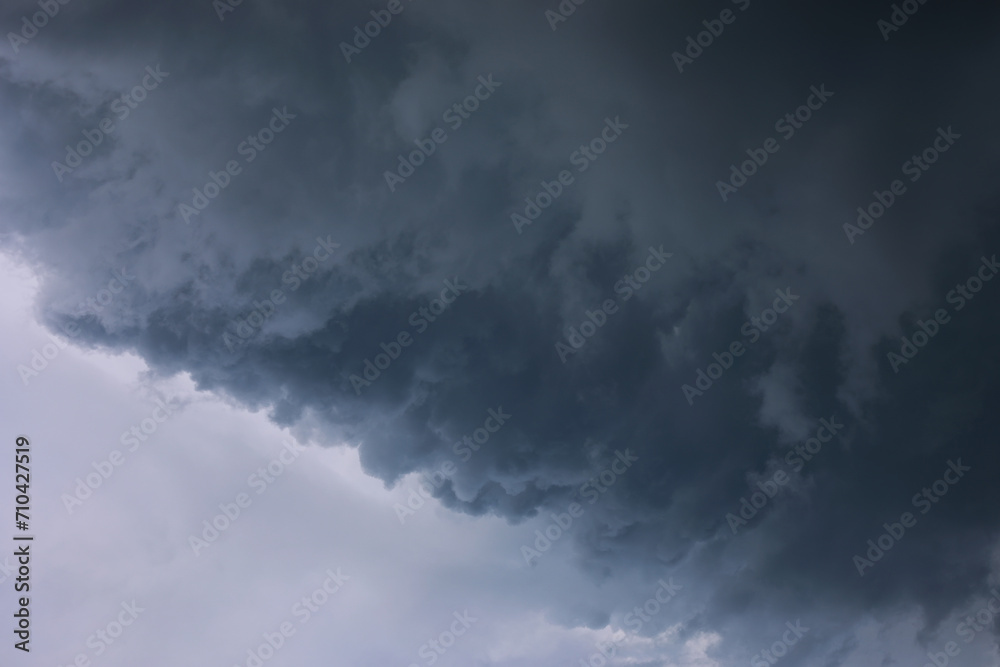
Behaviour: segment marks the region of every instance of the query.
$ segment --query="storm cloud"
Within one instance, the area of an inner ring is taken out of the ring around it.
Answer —
[[[563,2],[461,3],[449,0],[373,4],[246,1],[226,11],[207,1],[135,6],[114,0],[73,0],[26,42],[0,56],[0,205],[4,244],[42,277],[34,309],[51,331],[86,349],[138,355],[159,378],[188,373],[196,385],[329,445],[356,448],[364,472],[391,487],[411,473],[429,475],[451,461],[456,471],[431,486],[438,502],[456,513],[543,528],[575,501],[584,511],[566,531],[573,565],[593,581],[649,581],[596,599],[556,598],[524,605],[567,627],[621,628],[640,591],[671,575],[685,588],[635,634],[642,638],[718,636],[701,659],[675,655],[645,664],[744,664],[775,643],[797,618],[811,629],[782,662],[788,665],[875,665],[943,649],[957,617],[997,584],[996,466],[997,326],[1000,199],[996,176],[1000,12],[974,2],[878,4]],[[0,24],[16,32],[39,5],[15,1],[0,11]],[[482,445],[475,439],[491,409],[510,416]],[[110,300],[97,298],[122,269],[136,277]],[[915,617],[916,631],[872,644],[867,623],[886,636]],[[892,540],[878,539],[908,511],[914,524]],[[514,547],[509,557],[526,572],[545,565],[525,562]],[[626,471],[612,465],[624,451],[637,459]]]

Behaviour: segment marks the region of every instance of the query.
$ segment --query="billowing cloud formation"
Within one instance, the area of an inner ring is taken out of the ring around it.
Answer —
[[[475,515],[496,514],[515,522],[582,502],[586,510],[573,532],[582,565],[600,578],[635,571],[673,572],[691,584],[678,605],[682,637],[709,630],[731,640],[707,650],[721,660],[747,660],[747,647],[781,635],[786,621],[809,616],[813,628],[787,663],[812,658],[839,665],[866,613],[886,622],[902,609],[922,609],[928,631],[992,582],[994,426],[997,285],[990,283],[998,250],[995,127],[998,12],[970,2],[924,5],[891,31],[893,8],[860,3],[822,7],[750,2],[677,7],[587,1],[559,22],[539,3],[409,3],[368,41],[357,37],[382,5],[245,2],[220,16],[209,2],[139,7],[106,0],[68,5],[1,62],[4,236],[46,276],[38,307],[53,329],[77,328],[79,344],[137,352],[160,373],[189,372],[201,388],[223,392],[287,425],[314,418],[325,440],[357,446],[366,471],[391,484],[407,473],[456,465],[435,493],[447,507]],[[628,601],[606,600],[584,613],[553,602],[553,617],[598,626],[619,618]],[[915,521],[877,561],[879,538],[906,511]],[[6,6],[0,24],[15,27],[34,4]],[[136,277],[112,295],[108,283],[122,267]],[[815,433],[827,441],[818,452],[800,449]],[[667,619],[653,619],[642,634],[663,630]]]

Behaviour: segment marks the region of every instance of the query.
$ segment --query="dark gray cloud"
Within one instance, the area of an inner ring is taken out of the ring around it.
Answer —
[[[288,426],[311,414],[321,420],[325,440],[358,446],[365,470],[389,484],[454,457],[452,445],[482,425],[486,409],[502,407],[512,419],[437,492],[442,503],[459,513],[498,515],[515,522],[564,507],[626,447],[642,461],[595,504],[573,536],[581,565],[597,578],[673,570],[693,583],[673,616],[654,619],[647,632],[683,620],[682,633],[721,631],[720,660],[746,660],[789,619],[809,617],[815,628],[787,664],[842,664],[849,630],[868,613],[885,620],[902,608],[922,609],[929,629],[988,585],[996,536],[992,446],[997,286],[988,283],[912,361],[894,373],[885,356],[938,308],[954,309],[944,297],[1000,249],[994,158],[998,13],[976,3],[926,4],[885,42],[876,24],[892,7],[859,3],[806,7],[788,3],[612,4],[589,0],[552,32],[543,14],[556,3],[411,3],[348,64],[337,46],[382,5],[245,2],[220,21],[207,1],[159,7],[75,0],[17,52],[0,59],[4,236],[45,275],[39,308],[53,328],[77,324],[82,345],[137,352],[160,373],[189,372],[200,387],[224,393]],[[725,519],[820,423],[833,415],[844,423],[843,431],[735,536]],[[958,457],[973,469],[863,578],[851,561]],[[691,406],[680,389],[727,347],[786,287],[801,299]],[[169,74],[62,183],[50,166],[113,110],[113,101],[158,64]],[[834,94],[726,203],[714,184],[778,132],[774,124],[822,85]],[[382,175],[436,128],[447,128],[447,140],[392,193]],[[865,234],[849,242],[842,227],[899,177],[908,190]],[[680,74],[671,56],[727,6],[737,19]],[[233,352],[222,341],[275,288],[287,296],[253,338]],[[563,169],[575,180],[520,234],[510,218]],[[555,346],[608,298],[619,308],[565,364]],[[131,267],[137,282],[97,315],[74,311],[121,266]],[[900,171],[902,163],[934,142],[939,126],[962,135],[915,183]],[[580,609],[553,601],[552,617],[599,627],[629,605],[609,598]],[[360,396],[350,379],[404,330],[414,339]],[[178,211],[232,159],[243,169],[188,225]],[[456,129],[442,115],[489,74],[502,84]],[[651,245],[674,255],[627,302],[617,282],[644,264]],[[629,126],[582,173],[570,156],[601,133],[609,117]],[[251,163],[238,147],[267,124],[275,107],[295,117]],[[295,291],[284,273],[313,253],[318,236],[341,246]],[[469,286],[435,321],[416,325],[410,315],[439,296],[446,279]],[[6,6],[0,24],[16,25],[32,3]]]

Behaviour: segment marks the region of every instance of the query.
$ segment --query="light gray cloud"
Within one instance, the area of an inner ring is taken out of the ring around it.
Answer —
[[[38,37],[0,59],[0,163],[7,184],[0,186],[4,240],[40,277],[35,314],[55,332],[71,322],[81,329],[75,347],[141,356],[157,378],[186,372],[194,384],[327,446],[355,448],[362,469],[405,497],[404,477],[437,469],[464,435],[481,426],[484,406],[501,406],[517,418],[436,490],[439,502],[468,526],[486,526],[518,545],[552,511],[562,511],[582,484],[608,466],[616,451],[632,447],[644,463],[588,512],[550,568],[572,562],[596,584],[613,581],[617,592],[584,602],[568,582],[535,596],[520,583],[490,609],[543,611],[553,623],[598,629],[615,619],[648,580],[670,572],[691,585],[673,617],[650,623],[643,640],[674,626],[691,664],[734,664],[748,658],[790,618],[808,617],[815,628],[785,664],[857,660],[852,638],[869,615],[888,625],[900,608],[923,612],[928,635],[988,583],[995,526],[979,509],[994,501],[987,406],[996,387],[982,372],[995,357],[995,288],[988,287],[898,376],[885,355],[997,246],[992,73],[997,65],[996,12],[972,3],[926,7],[886,44],[876,28],[884,7],[807,8],[753,3],[690,68],[678,74],[671,56],[720,6],[585,3],[553,33],[541,3],[409,5],[348,64],[337,46],[379,6],[244,2],[220,22],[210,2],[139,8],[108,1],[67,4]],[[980,471],[898,548],[874,581],[858,578],[850,559],[882,523],[897,517],[939,462],[962,454]],[[740,535],[733,536],[723,517],[821,419],[836,414],[846,432]],[[852,246],[843,230],[940,127],[953,127],[962,137]],[[788,285],[802,298],[691,406],[681,391]],[[222,337],[314,249],[318,236],[340,246],[244,345],[231,351]],[[445,121],[443,114],[489,74],[503,84],[392,192],[383,173]],[[714,184],[779,130],[774,123],[806,100],[813,85],[834,93],[725,203]],[[51,168],[141,80],[148,66],[170,73],[62,183]],[[564,365],[554,345],[609,298],[620,308]],[[575,181],[519,235],[510,218],[564,169]],[[359,394],[351,380],[402,331],[415,341]],[[123,265],[136,281],[97,314],[77,311]],[[644,262],[650,245],[673,256],[627,299],[615,285]],[[232,159],[241,171],[187,224],[181,211]],[[423,329],[410,318],[458,277],[470,288]],[[610,117],[629,127],[594,160],[576,160]],[[264,149],[241,151],[278,108],[295,117]],[[189,513],[204,518],[240,484],[206,483],[217,491]],[[319,481],[297,503],[315,513],[328,492]],[[16,25],[30,4],[0,12],[0,25]],[[471,603],[436,593],[444,616]],[[532,660],[509,649],[487,664]],[[403,634],[398,645],[418,647],[426,638]],[[382,517],[389,531],[401,528],[389,510]],[[515,569],[517,547],[498,562]]]

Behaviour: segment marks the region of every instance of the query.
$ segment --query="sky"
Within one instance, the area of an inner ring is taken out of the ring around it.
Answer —
[[[0,9],[0,365],[0,420],[6,445],[0,559],[3,665],[413,666],[867,667],[999,665],[1000,537],[996,402],[1000,193],[997,183],[1000,8],[972,1],[895,3],[683,2],[379,0],[333,3],[212,0],[145,5],[111,0],[11,1]],[[30,442],[29,528],[15,525],[17,438]],[[29,590],[18,592],[15,551],[31,533]],[[30,642],[18,647],[16,611],[30,609]]]

